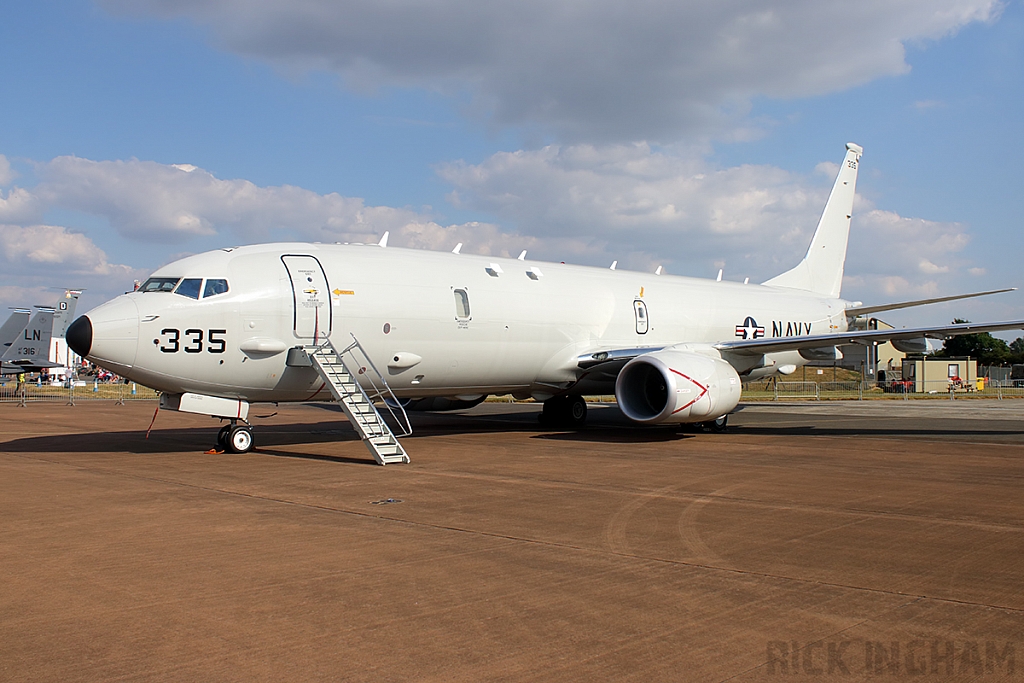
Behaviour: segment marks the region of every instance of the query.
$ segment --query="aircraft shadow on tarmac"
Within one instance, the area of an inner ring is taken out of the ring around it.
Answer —
[[[998,436],[1006,437],[1017,436],[1024,436],[1024,430],[1018,429],[970,428],[955,429],[949,428],[911,428],[862,426],[848,427],[812,425],[794,426],[768,426],[744,425],[730,428],[730,433],[749,435],[780,436],[831,436],[835,437],[858,436],[867,438],[876,437],[904,437],[909,439],[919,437],[973,437]]]
[[[536,411],[492,411],[483,414],[466,411],[447,413],[413,413],[414,434],[404,440],[415,443],[416,439],[464,434],[527,433],[529,438],[573,442],[652,443],[678,441],[700,435],[698,431],[669,426],[638,427],[629,423],[620,411],[612,409],[594,410],[586,426],[581,428],[546,427],[538,423]],[[143,429],[26,437],[0,443],[0,451],[15,453],[103,452],[120,451],[137,454],[205,451],[215,443],[218,426],[206,428],[182,427],[153,430],[148,440]],[[900,437],[985,437],[1017,441],[1024,433],[1014,421],[986,421],[983,425],[951,429],[947,420],[936,421],[936,428],[914,426],[900,427],[887,420],[884,425],[873,425],[859,418],[854,425],[849,420],[839,419],[821,424],[789,425],[757,424],[733,424],[725,436],[761,436]],[[271,456],[366,464],[374,463],[368,453],[365,458],[286,450],[281,447],[358,441],[357,435],[335,406],[325,405],[323,409],[338,413],[337,418],[324,421],[281,424],[254,422],[257,443],[256,452]],[[706,438],[720,438],[715,434],[705,434]]]

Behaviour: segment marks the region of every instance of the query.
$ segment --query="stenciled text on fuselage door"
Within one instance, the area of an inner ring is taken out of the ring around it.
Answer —
[[[296,337],[305,340],[314,341],[329,335],[332,328],[332,312],[329,286],[326,275],[318,259],[309,255],[283,255],[281,259],[290,277],[294,304],[294,314],[293,329]]]

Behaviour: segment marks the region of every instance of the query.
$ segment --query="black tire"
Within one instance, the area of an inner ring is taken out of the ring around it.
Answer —
[[[227,446],[229,451],[233,453],[244,453],[248,452],[253,448],[254,442],[252,431],[248,426],[242,425],[238,425],[230,428]]]
[[[568,398],[565,407],[565,413],[566,423],[573,426],[581,426],[586,423],[587,415],[587,405],[582,396],[573,396]]]
[[[541,423],[550,426],[563,426],[577,427],[581,426],[586,422],[587,406],[582,396],[557,396],[545,401],[543,411],[539,418]]]
[[[217,438],[217,446],[222,450],[227,451],[229,446],[229,436],[231,428],[231,425],[226,425],[219,430]]]
[[[704,423],[708,431],[715,433],[721,433],[727,431],[728,421],[728,415],[724,415],[714,420]]]

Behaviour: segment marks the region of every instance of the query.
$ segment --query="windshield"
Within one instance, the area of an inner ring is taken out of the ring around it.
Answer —
[[[195,299],[198,299],[200,294],[202,281],[202,278],[187,278],[182,280],[175,291],[175,293],[184,296]]]
[[[151,277],[137,290],[141,292],[169,292],[173,290],[180,278],[174,277]]]
[[[206,280],[203,296],[205,298],[228,292],[228,284],[226,279],[219,279],[211,278]]]

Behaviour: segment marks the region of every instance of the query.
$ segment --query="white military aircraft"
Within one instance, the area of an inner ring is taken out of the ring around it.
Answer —
[[[1024,328],[1024,321],[894,330],[860,330],[867,314],[990,292],[866,307],[839,298],[861,147],[851,143],[805,257],[792,269],[759,285],[579,266],[463,254],[387,248],[387,233],[378,245],[283,243],[227,248],[182,259],[158,269],[137,291],[115,298],[76,320],[67,332],[67,343],[79,354],[117,374],[161,391],[163,407],[230,419],[219,438],[223,448],[242,453],[254,445],[247,416],[249,403],[337,399],[380,463],[409,460],[373,407],[380,400],[401,419],[404,408],[437,409],[471,406],[493,393],[543,401],[545,418],[580,425],[587,415],[583,395],[615,393],[621,412],[637,423],[702,423],[721,430],[740,400],[741,379],[791,373],[809,361],[840,358],[836,345],[896,340],[905,350],[928,349],[928,340],[966,333]]]

